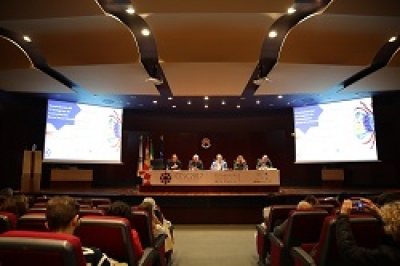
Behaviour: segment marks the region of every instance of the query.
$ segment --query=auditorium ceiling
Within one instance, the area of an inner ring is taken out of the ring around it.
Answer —
[[[13,0],[0,2],[0,90],[8,93],[118,107],[130,109],[181,112],[193,111],[212,112],[259,110],[293,107],[380,94],[394,94],[400,91],[400,53],[396,53],[400,46],[400,0],[259,0],[65,0]]]

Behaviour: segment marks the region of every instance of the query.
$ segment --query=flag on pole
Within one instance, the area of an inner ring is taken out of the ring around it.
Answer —
[[[147,135],[147,139],[145,149],[145,155],[143,167],[144,170],[149,170],[150,168],[150,142],[149,144],[150,140],[148,136]]]
[[[137,173],[138,171],[138,176],[139,176],[143,173],[141,173],[143,170],[143,137],[144,136],[140,135],[139,140],[139,149],[138,164]]]
[[[163,159],[164,154],[163,147],[163,135],[161,135],[160,138],[160,151],[159,155],[160,159]]]
[[[154,149],[152,140],[150,137],[150,164],[151,162],[154,158]]]

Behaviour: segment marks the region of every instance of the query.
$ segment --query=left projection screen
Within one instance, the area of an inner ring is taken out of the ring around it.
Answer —
[[[67,163],[121,163],[122,122],[122,116],[123,110],[121,109],[60,101],[49,100],[47,108],[47,118],[46,123],[44,155],[43,162]]]

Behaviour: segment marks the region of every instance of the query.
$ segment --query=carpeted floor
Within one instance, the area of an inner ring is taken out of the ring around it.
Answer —
[[[173,259],[173,266],[219,266],[223,265],[236,266],[246,266],[257,265],[257,257],[255,239],[255,225],[175,225],[174,234],[175,241]]]

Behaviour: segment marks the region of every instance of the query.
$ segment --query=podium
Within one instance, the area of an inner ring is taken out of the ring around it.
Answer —
[[[40,191],[40,187],[42,170],[42,151],[37,151],[25,150],[23,156],[22,170],[21,183],[21,192],[25,193],[28,192],[36,192]]]

